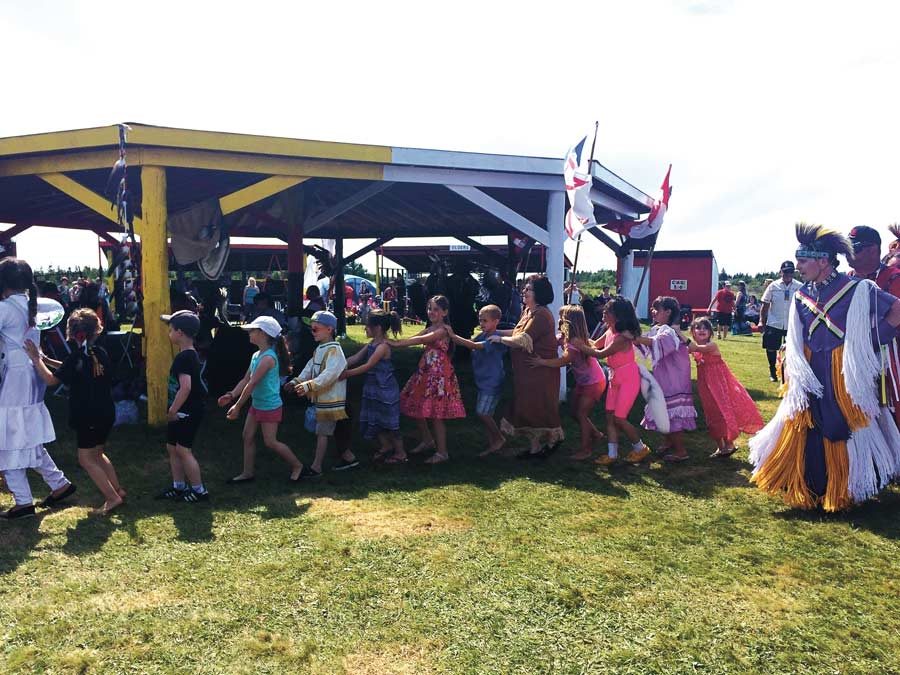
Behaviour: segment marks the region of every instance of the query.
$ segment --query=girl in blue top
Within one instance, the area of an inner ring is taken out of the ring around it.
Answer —
[[[264,443],[291,466],[290,480],[295,483],[300,477],[303,465],[291,449],[277,438],[277,431],[282,418],[282,403],[280,395],[280,376],[288,374],[290,359],[285,341],[281,334],[280,324],[273,317],[261,316],[242,327],[249,331],[250,342],[258,348],[245,375],[234,389],[222,395],[218,400],[219,407],[230,406],[226,417],[231,420],[236,420],[247,400],[251,398],[251,407],[243,428],[243,472],[227,481],[230,485],[254,481],[254,467],[256,450],[255,439],[257,427],[261,427]]]

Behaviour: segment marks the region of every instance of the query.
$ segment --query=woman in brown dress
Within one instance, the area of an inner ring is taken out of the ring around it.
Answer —
[[[501,420],[501,430],[507,435],[521,434],[529,440],[529,448],[518,456],[523,458],[542,457],[555,450],[564,438],[559,412],[560,370],[530,365],[527,361],[531,354],[548,360],[558,357],[556,330],[556,322],[551,311],[546,307],[555,299],[552,287],[546,276],[534,275],[527,280],[523,296],[524,312],[513,331],[500,331],[489,339],[510,346],[514,393],[509,414]]]

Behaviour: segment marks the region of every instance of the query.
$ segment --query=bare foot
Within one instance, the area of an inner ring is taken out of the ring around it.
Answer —
[[[127,496],[127,492],[121,487],[117,489],[117,492],[120,498],[124,501]]]
[[[373,457],[375,461],[383,460],[392,453],[393,449],[389,447],[385,448],[386,447],[380,447]]]
[[[486,449],[480,453],[479,453],[478,457],[482,458],[497,453],[505,446],[506,442],[505,440],[501,440],[500,442],[496,442],[492,444]]]
[[[425,460],[424,463],[429,464],[437,464],[447,462],[449,459],[449,454],[436,453]]]
[[[303,467],[302,462],[297,468],[293,469],[290,475],[290,481],[297,481],[302,473]]]
[[[589,450],[585,451],[581,451],[569,455],[569,459],[573,461],[584,461],[588,459],[592,456],[593,452],[594,451]]]
[[[101,508],[91,511],[92,515],[101,516],[108,516],[113,511],[124,503],[124,501],[120,496],[115,500],[107,500]]]
[[[413,455],[422,453],[428,450],[431,450],[435,448],[435,445],[433,441],[426,442],[422,441],[416,446],[412,449],[408,451],[408,454],[413,454]]]

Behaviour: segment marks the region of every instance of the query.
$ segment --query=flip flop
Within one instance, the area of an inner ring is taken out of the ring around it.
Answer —
[[[686,455],[684,456],[680,456],[672,454],[665,454],[662,459],[668,463],[678,463],[686,461],[690,458]]]
[[[724,458],[733,455],[737,450],[736,446],[731,448],[718,449],[709,456],[712,458]]]

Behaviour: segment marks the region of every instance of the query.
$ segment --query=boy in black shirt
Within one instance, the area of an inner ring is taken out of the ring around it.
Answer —
[[[167,448],[173,479],[173,485],[159,494],[157,498],[193,503],[209,500],[209,495],[202,482],[200,467],[192,452],[193,443],[203,415],[203,392],[200,376],[200,362],[193,342],[200,329],[200,321],[198,315],[186,309],[170,315],[161,315],[161,319],[169,324],[169,339],[179,350],[170,369],[168,388],[169,392],[169,401],[167,433]]]

